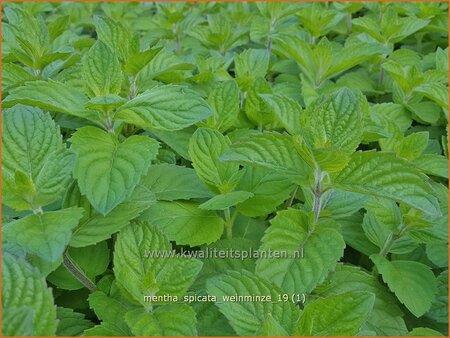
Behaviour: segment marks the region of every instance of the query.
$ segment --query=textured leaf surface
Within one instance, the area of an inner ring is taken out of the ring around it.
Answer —
[[[294,332],[295,335],[302,336],[352,336],[357,335],[361,327],[367,319],[372,309],[375,298],[373,294],[366,292],[349,292],[338,295],[327,297],[308,304],[305,308]]]
[[[421,263],[412,261],[390,261],[379,255],[374,255],[370,257],[375,264],[378,270],[389,287],[396,295],[401,302],[417,317],[421,316],[430,309],[432,303],[436,297],[437,287],[436,279],[430,268]]]
[[[57,317],[59,321],[57,329],[57,335],[64,336],[73,336],[80,335],[87,329],[88,329],[94,325],[90,320],[85,319],[85,315],[81,313],[76,312],[69,308],[57,307]]]
[[[55,335],[57,326],[56,315],[56,308],[53,303],[53,298],[51,290],[47,286],[44,278],[40,276],[39,271],[35,269],[24,260],[13,256],[5,252],[2,256],[2,320],[7,319],[9,310],[21,317],[12,318],[14,320],[20,318],[24,320],[23,324],[17,322],[18,326],[6,325],[2,327],[2,335],[12,335],[13,333],[24,334],[30,334],[40,336],[48,336]]]
[[[397,157],[393,153],[369,151],[371,152],[357,152],[353,154],[349,163],[336,178],[337,188],[344,190],[394,199],[396,201],[405,203],[417,209],[432,215],[440,214],[439,206],[431,188],[426,181],[427,177],[419,172],[406,161]]]
[[[254,135],[247,138],[241,139],[232,145],[230,149],[224,152],[220,159],[227,162],[235,162],[257,166],[262,166],[269,169],[276,170],[283,174],[287,174],[297,180],[304,180],[307,176],[309,172],[309,168],[302,158],[293,149],[293,141],[289,136],[276,133],[262,133],[264,134]]]
[[[195,92],[189,89],[180,86],[170,85],[153,88],[136,97],[120,107],[116,114],[116,118],[128,123],[148,128],[152,128],[162,130],[177,130],[185,128],[198,122],[209,116],[213,113],[205,101]]]
[[[96,210],[105,215],[128,197],[139,182],[142,175],[146,174],[152,160],[156,158],[159,145],[156,141],[148,137],[136,135],[128,138],[120,143],[115,136],[95,127],[82,127],[71,137],[72,147],[77,156],[74,172],[75,179],[77,178],[81,193],[85,194]]]
[[[146,222],[138,222],[130,225],[125,228],[119,233],[115,249],[114,258],[114,269],[117,280],[125,290],[131,294],[135,301],[147,306],[144,300],[144,296],[159,295],[171,295],[181,297],[192,283],[201,268],[202,264],[199,260],[174,256],[169,258],[157,257],[158,254],[170,254],[171,250],[170,242],[162,232],[154,226]],[[145,257],[146,252],[154,253],[155,257]]]
[[[309,293],[320,283],[324,280],[330,270],[334,268],[338,260],[342,257],[345,243],[342,237],[335,229],[327,227],[323,224],[318,224],[313,228],[308,214],[302,211],[292,209],[279,212],[266,232],[263,238],[260,250],[265,251],[286,251],[289,257],[283,258],[260,258],[257,262],[256,273],[261,276],[281,287],[289,293]]]
[[[60,257],[71,238],[72,230],[77,224],[82,215],[83,209],[79,208],[70,208],[56,211],[48,212],[40,214],[29,215],[23,218],[16,220],[4,225],[3,232],[4,239],[11,243],[17,244],[21,246],[28,252],[36,255],[48,261],[54,261]]]
[[[302,126],[308,133],[306,134],[311,145],[316,148],[320,148],[330,146],[336,147],[349,153],[353,152],[362,140],[363,130],[363,114],[361,105],[359,103],[357,95],[349,89],[344,87],[331,95],[322,96],[315,102],[308,107],[302,115]]]
[[[276,322],[288,332],[292,332],[293,326],[299,315],[299,312],[291,302],[280,302],[274,303],[270,302],[235,301],[237,302],[224,301],[224,296],[270,296],[274,301],[278,301],[278,295],[283,293],[281,289],[270,283],[266,280],[251,273],[244,271],[241,273],[231,271],[224,275],[210,279],[207,283],[207,288],[208,294],[218,297],[216,305],[229,321],[230,324],[238,335],[255,335],[265,321],[266,317],[270,314]]]
[[[12,207],[19,210],[34,209],[48,204],[60,198],[70,177],[73,164],[73,156],[67,151],[63,145],[60,131],[48,113],[44,113],[39,109],[18,105],[13,108],[7,110],[3,113],[2,134],[2,170],[4,198],[3,202]]]
[[[212,196],[212,193],[208,191],[203,183],[201,182],[196,174],[194,169],[170,164],[159,164],[152,166],[147,175],[142,178],[139,184],[154,193],[157,199],[169,201],[183,199],[203,198]]]
[[[212,243],[220,238],[223,232],[224,221],[212,211],[204,210],[199,209],[197,204],[189,202],[165,202],[161,201],[150,207],[141,215],[139,219],[146,220],[153,224],[157,225],[168,238],[175,241],[179,244],[186,244],[193,246]]]
[[[376,332],[379,335],[389,336],[396,335],[405,335],[407,331],[406,324],[402,318],[403,314],[402,311],[397,303],[395,295],[390,292],[386,286],[382,285],[375,276],[364,271],[359,267],[348,265],[338,264],[334,272],[330,274],[326,281],[316,288],[313,292],[321,298],[357,291],[369,292],[375,295],[375,301],[374,306],[369,316],[362,329]]]
[[[209,210],[223,210],[245,201],[252,197],[253,193],[245,191],[234,191],[232,192],[216,196],[198,206],[200,209]]]
[[[63,83],[51,80],[47,81],[39,81],[28,82],[24,85],[13,90],[10,93],[3,101],[3,107],[10,107],[16,104],[23,104],[41,108],[46,110],[64,113],[92,120],[97,120],[96,115],[83,107],[88,98],[80,90]]]
[[[83,64],[83,76],[86,83],[86,87],[93,96],[100,96],[110,94],[118,94],[121,88],[122,76],[121,67],[119,61],[114,53],[107,45],[100,41],[99,41],[94,44],[86,55],[86,58]]]
[[[132,332],[136,336],[197,336],[196,323],[196,318],[194,310],[189,306],[185,304],[171,304],[161,307],[160,307],[151,313],[146,312],[140,309],[134,310],[127,313],[126,312],[125,319],[130,327]]]
[[[219,160],[220,155],[229,148],[230,144],[229,138],[214,130],[206,128],[199,128],[192,136],[189,143],[189,154],[196,172],[199,177],[207,184],[217,188],[222,191],[228,192],[236,184],[235,180],[239,167],[237,164],[229,163],[224,163]]]
[[[251,217],[267,215],[275,210],[277,206],[287,199],[294,188],[294,184],[283,175],[265,168],[259,167],[247,167],[243,176],[236,188],[238,190],[244,190],[253,193],[254,196],[236,206],[239,212],[247,216]]]

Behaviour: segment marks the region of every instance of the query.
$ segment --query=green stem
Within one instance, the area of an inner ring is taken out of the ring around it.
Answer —
[[[63,263],[64,265],[71,274],[87,288],[92,292],[96,291],[96,286],[84,273],[71,258],[67,250],[66,250],[63,255]]]
[[[299,186],[295,186],[297,187],[293,190],[289,199],[286,203],[285,206],[286,209],[292,206],[294,200],[296,196]]]
[[[324,177],[323,173],[319,171],[316,171],[314,175],[314,179],[315,179],[313,190],[314,198],[313,205],[314,219],[316,223],[317,223],[319,219],[320,213],[322,207],[321,203],[322,189],[322,181]]]
[[[231,208],[226,208],[224,211],[225,219],[225,223],[226,235],[227,239],[232,239],[232,230],[233,222],[235,217],[231,218],[230,209]]]

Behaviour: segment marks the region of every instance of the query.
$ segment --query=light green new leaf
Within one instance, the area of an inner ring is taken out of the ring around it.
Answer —
[[[437,283],[436,278],[430,268],[422,263],[411,261],[389,261],[381,255],[373,255],[369,257],[375,264],[383,279],[388,285],[391,291],[395,293],[397,297],[416,317],[420,317],[429,310],[436,296],[437,290]]]
[[[160,130],[179,130],[192,125],[204,119],[213,114],[210,107],[195,91],[181,86],[173,85],[166,85],[152,88],[132,99],[118,109],[115,118],[124,121],[124,122],[147,128],[152,128]]]
[[[228,137],[215,130],[206,128],[199,128],[192,136],[189,143],[189,154],[191,158],[193,166],[198,176],[207,184],[215,188],[224,193],[229,192],[236,186],[240,177],[238,176],[239,165],[234,163],[224,163],[219,160],[220,155],[229,148],[231,143]]]
[[[197,325],[196,315],[192,307],[185,304],[170,304],[157,308],[154,312],[148,313],[142,309],[138,309],[130,311],[125,314],[125,319],[134,336],[197,336],[196,323]]]
[[[233,192],[217,195],[205,202],[198,206],[200,209],[209,210],[223,210],[230,207],[234,206],[245,201],[254,196],[253,193],[245,191],[231,191]]]
[[[289,257],[275,258],[261,257],[257,262],[256,270],[257,274],[279,286],[289,293],[309,293],[326,278],[330,270],[336,266],[337,262],[343,255],[345,243],[338,231],[323,224],[318,224],[314,227],[308,213],[299,210],[289,209],[278,213],[262,239],[261,251],[286,251]]]
[[[376,196],[389,198],[408,205],[431,215],[437,215],[441,214],[436,197],[434,197],[432,188],[427,182],[427,177],[416,169],[407,161],[398,157],[393,153],[372,151],[364,152],[358,151],[352,155],[349,163],[335,179],[336,187],[338,189]]]
[[[303,110],[301,106],[298,102],[287,96],[280,94],[260,94],[260,96],[264,101],[272,110],[280,121],[285,129],[287,131],[292,135],[301,133],[300,121]]]
[[[169,258],[163,258],[157,255],[171,254],[172,249],[169,241],[165,235],[156,227],[146,222],[136,222],[121,230],[117,238],[114,255],[114,269],[115,275],[122,288],[128,292],[133,298],[137,302],[147,307],[149,303],[146,303],[144,296],[161,295],[168,295],[180,297],[185,293],[187,289],[194,281],[202,266],[202,264],[199,260],[177,256],[173,256]]]
[[[117,57],[111,49],[107,45],[100,41],[97,41],[86,54],[83,64],[83,77],[85,82],[85,86],[90,94],[91,97],[107,95],[108,94],[117,94],[120,92],[123,75],[122,76],[121,66]]]
[[[160,200],[172,201],[173,200],[212,197],[212,193],[208,191],[205,185],[201,182],[196,174],[194,169],[175,165],[173,164],[159,164],[157,165],[153,165],[146,176],[142,177],[139,184],[155,194],[156,198]]]
[[[437,176],[448,178],[448,160],[446,157],[436,154],[423,154],[418,158],[413,161],[414,165],[418,168],[424,173],[428,175]]]
[[[199,209],[197,204],[189,202],[165,202],[161,201],[151,206],[141,215],[139,219],[148,221],[153,224],[157,225],[161,230],[170,240],[175,241],[179,244],[186,244],[192,246],[197,246],[203,244],[208,244],[214,242],[220,238],[223,232],[224,222],[222,218],[216,215],[214,211],[203,210]]]
[[[117,54],[119,60],[123,62],[128,60],[129,55],[132,51],[132,44],[135,43],[131,34],[122,23],[115,20],[109,17],[103,17],[95,16],[93,19],[98,39],[100,41],[107,45],[112,51]]]
[[[309,144],[315,148],[324,148],[335,147],[349,154],[355,151],[362,139],[363,133],[363,108],[359,101],[359,97],[349,89],[344,87],[332,94],[322,96],[305,110],[301,116],[302,126],[306,133]]]
[[[146,174],[151,163],[156,157],[159,146],[158,142],[149,137],[137,135],[127,138],[124,142],[120,143],[115,135],[94,127],[88,126],[80,129],[71,137],[72,149],[77,156],[73,177],[77,178],[81,193],[85,195],[96,210],[105,215],[110,212],[113,208],[130,196],[142,176]]]
[[[207,291],[209,295],[213,295],[217,297],[216,305],[225,316],[237,334],[241,336],[251,335],[255,335],[264,323],[269,315],[288,333],[292,332],[295,323],[300,313],[292,302],[280,302],[278,296],[284,293],[281,289],[264,279],[244,270],[240,273],[235,271],[229,271],[226,275],[222,275],[212,278],[207,281]],[[225,297],[230,297],[232,296],[264,296],[266,301],[227,301]],[[268,296],[271,300],[267,301]]]
[[[367,292],[349,292],[341,294],[330,296],[326,298],[320,299],[306,305],[294,332],[295,336],[356,336],[367,319],[374,305],[375,298],[374,294]]]
[[[61,256],[71,237],[73,228],[77,225],[82,215],[83,208],[70,208],[56,211],[35,214],[27,216],[4,225],[3,230],[3,239],[10,243],[14,243],[20,245],[28,252],[36,255],[48,261],[55,261]]]
[[[10,91],[10,93],[3,101],[3,107],[11,107],[19,103],[36,107],[51,111],[58,112],[87,119],[94,121],[98,121],[98,117],[96,113],[85,108],[85,103],[89,100],[82,91],[67,84],[51,80],[45,81],[36,81],[28,82],[22,86]]]
[[[304,183],[310,173],[311,169],[294,149],[292,137],[274,132],[270,133],[267,132],[240,139],[231,145],[230,149],[226,150],[220,158],[224,162],[234,162],[257,166],[261,166],[270,169],[275,170],[281,174],[287,175],[295,182]]]
[[[15,333],[20,334],[29,334],[39,336],[50,336],[55,335],[57,326],[56,313],[56,308],[54,304],[51,289],[47,288],[45,280],[40,274],[38,270],[34,268],[23,259],[14,256],[8,253],[3,253],[2,258],[2,336],[9,336]],[[5,320],[11,318],[18,326],[9,325]],[[20,317],[10,318],[13,313]],[[16,322],[19,319],[23,319],[21,323]]]
[[[36,209],[40,207],[51,203],[59,199],[66,188],[74,162],[73,154],[66,150],[63,144],[59,128],[55,124],[48,113],[43,113],[40,109],[18,105],[3,112],[2,135],[2,142],[3,146],[2,153],[3,203],[18,210]]]

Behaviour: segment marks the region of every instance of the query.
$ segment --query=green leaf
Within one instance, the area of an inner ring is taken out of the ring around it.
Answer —
[[[62,141],[60,131],[48,113],[44,113],[39,109],[19,105],[7,110],[3,113],[2,136],[3,149],[2,154],[2,166],[3,190],[4,195],[3,203],[18,210],[26,210],[35,209],[53,202],[60,198],[69,180],[74,158],[65,148]]]
[[[427,181],[427,177],[414,168],[409,162],[397,157],[394,153],[372,151],[364,152],[358,151],[352,155],[349,163],[335,179],[337,189],[388,198],[401,202],[431,215],[439,215],[440,211],[437,200],[433,195],[433,191]]]
[[[414,165],[418,168],[424,173],[428,175],[437,176],[445,178],[448,178],[448,159],[443,156],[435,154],[423,154],[418,158],[413,161]]]
[[[287,175],[295,182],[305,182],[311,169],[297,152],[293,151],[293,142],[290,136],[276,133],[262,133],[243,138],[232,144],[231,148],[226,150],[220,158],[222,161],[242,163],[254,166],[260,166],[277,171],[281,174]]]
[[[87,110],[84,106],[88,99],[82,91],[67,84],[51,80],[47,81],[39,81],[26,82],[23,86],[10,90],[10,94],[3,100],[3,108],[11,107],[17,104],[22,104],[41,108],[47,110],[62,113],[87,119],[94,121],[98,120],[97,114],[91,111]]]
[[[118,59],[111,49],[107,45],[100,41],[97,41],[86,54],[83,66],[83,77],[85,82],[85,86],[91,97],[107,95],[108,94],[117,94],[120,92],[122,80],[123,77],[120,64]]]
[[[4,336],[16,334],[30,334],[38,336],[50,336],[55,335],[57,326],[56,313],[56,307],[54,306],[52,292],[47,286],[44,278],[40,274],[38,270],[34,268],[21,258],[17,258],[8,253],[3,253],[2,258],[2,319],[3,323],[2,332]],[[8,317],[20,325],[16,326],[9,325],[5,321]],[[18,318],[23,319],[22,323],[17,322]],[[13,313],[20,317],[10,317]]]
[[[204,128],[199,128],[192,136],[189,143],[189,154],[196,172],[199,177],[207,184],[218,189],[222,193],[230,192],[237,185],[239,177],[238,175],[239,165],[232,163],[222,163],[219,159],[220,155],[229,148],[231,142],[228,137],[215,130]]]
[[[306,212],[298,210],[291,209],[278,212],[277,216],[273,219],[263,238],[260,250],[264,252],[275,251],[285,252],[288,257],[261,257],[257,262],[256,270],[257,274],[279,286],[289,293],[309,293],[319,284],[324,281],[329,272],[336,266],[337,262],[343,255],[345,243],[341,235],[335,229],[328,227],[326,223],[314,225]]]
[[[334,272],[330,274],[326,281],[319,286],[314,290],[314,294],[321,298],[326,298],[330,296],[344,294],[358,290],[371,293],[375,295],[375,300],[373,308],[361,331],[374,331],[377,335],[390,336],[401,336],[406,334],[407,330],[406,325],[402,319],[403,313],[395,296],[389,291],[387,287],[380,283],[377,277],[356,266],[338,264]]]
[[[197,336],[196,323],[197,322],[194,310],[189,306],[185,304],[170,304],[158,308],[152,313],[145,312],[144,310],[140,309],[133,310],[125,314],[125,319],[129,326],[134,336]]]
[[[375,297],[372,293],[364,292],[349,292],[317,300],[306,305],[295,330],[294,334],[298,336],[356,336],[367,319],[374,305]]]
[[[300,104],[296,101],[292,99],[287,96],[280,94],[260,94],[260,96],[264,101],[272,110],[279,120],[287,132],[288,131],[291,135],[300,134],[301,132],[300,120],[303,110]]]
[[[100,291],[97,291],[90,294],[88,298],[90,308],[93,309],[98,318],[102,321],[101,326],[105,326],[98,331],[98,326],[87,330],[85,334],[90,333],[87,335],[97,335],[101,333],[105,333],[105,328],[107,333],[114,336],[118,335],[129,336],[131,333],[123,317],[128,310],[128,307],[120,302],[120,301],[108,296],[104,293]]]
[[[117,280],[121,287],[129,293],[135,301],[147,307],[150,303],[143,297],[148,296],[162,296],[167,295],[179,297],[183,296],[187,289],[194,281],[202,266],[200,260],[173,255],[171,244],[164,234],[156,227],[146,222],[137,222],[132,224],[121,230],[117,239],[114,255],[114,270]],[[173,256],[167,257],[157,255],[171,255]]]
[[[284,293],[281,289],[264,279],[246,271],[238,272],[230,271],[223,275],[209,279],[207,283],[207,288],[208,294],[217,297],[216,305],[225,316],[237,334],[242,336],[249,335],[255,335],[260,329],[269,314],[286,332],[292,332],[295,323],[300,313],[292,302],[280,302],[278,297]],[[232,296],[236,297],[241,296],[265,296],[264,301],[248,301],[239,300],[233,301],[226,301]],[[266,300],[269,296],[271,300]]]
[[[14,307],[7,309],[3,309],[2,316],[2,321],[3,325],[2,330],[2,336],[35,336],[34,330],[35,330],[33,323],[34,318],[34,311],[32,307],[28,306],[24,306],[22,307]]]
[[[253,197],[253,193],[245,191],[232,191],[232,192],[215,196],[207,201],[198,206],[200,209],[209,210],[224,210],[235,205],[243,202],[247,200],[252,197]]]
[[[106,242],[101,242],[96,245],[89,246],[81,248],[69,248],[68,253],[71,259],[83,272],[90,280],[95,280],[96,277],[104,273],[108,267],[110,260],[110,252]],[[58,287],[58,288],[68,290],[76,290],[84,287],[82,283],[72,275],[72,274],[64,265],[60,265],[58,269],[49,274],[47,278],[50,282]]]
[[[416,328],[415,328],[408,333],[408,336],[444,336],[443,334],[435,330],[428,328],[422,327],[418,327]]]
[[[73,149],[77,156],[74,172],[74,176],[78,181],[81,193],[86,195],[88,199],[95,209],[104,215],[108,214],[113,208],[130,196],[133,190],[139,182],[141,176],[146,174],[151,162],[156,156],[159,146],[158,142],[146,136],[135,135],[128,138],[123,142],[119,142],[116,136],[94,127],[86,126],[74,133],[71,139]]]
[[[87,329],[91,328],[94,324],[89,320],[85,319],[85,315],[81,313],[76,312],[69,308],[59,307],[57,309],[57,317],[59,321],[57,329],[56,334],[60,336],[76,336],[81,335]]]
[[[237,210],[244,215],[251,217],[264,216],[274,211],[281,203],[287,199],[294,188],[294,184],[283,175],[261,167],[247,167],[244,174],[236,188],[238,190],[250,191],[254,195],[237,206]]]
[[[400,302],[406,306],[411,313],[417,317],[421,316],[429,310],[436,296],[437,290],[437,286],[436,279],[430,268],[424,264],[413,261],[389,261],[385,258],[379,255],[373,255],[369,257],[375,264],[383,279],[388,285],[391,291],[395,293]]]
[[[173,200],[211,197],[212,193],[208,191],[203,183],[201,182],[196,174],[194,169],[170,164],[159,164],[152,166],[147,175],[142,178],[139,184],[155,194],[156,198],[160,200],[172,201]]]
[[[207,118],[206,122],[206,126],[219,131],[223,132],[232,127],[238,117],[240,100],[240,93],[236,81],[232,80],[219,83],[219,85],[212,90],[208,97],[208,103],[215,114]]]
[[[118,55],[119,60],[123,61],[127,60],[131,51],[131,44],[134,42],[130,33],[125,27],[122,23],[108,17],[103,17],[95,16],[93,20],[94,22],[97,35],[99,41],[101,41],[109,47],[113,51]]]
[[[235,68],[236,78],[239,84],[245,88],[254,80],[259,77],[264,77],[268,69],[269,63],[269,53],[265,50],[248,49],[235,57]]]
[[[199,209],[197,204],[189,202],[165,202],[161,201],[150,207],[141,215],[139,219],[148,221],[153,224],[157,225],[161,230],[169,239],[177,242],[177,244],[186,244],[191,246],[195,246],[212,243],[220,238],[223,232],[224,223],[223,219],[219,217],[212,211]]]
[[[205,101],[193,90],[181,86],[171,85],[167,85],[153,88],[139,95],[120,107],[116,113],[115,118],[131,124],[147,128],[153,128],[159,130],[179,130],[190,126],[212,115],[212,111]]]
[[[69,242],[72,234],[72,230],[77,224],[82,215],[83,209],[79,208],[71,208],[36,214],[27,216],[4,225],[3,232],[3,238],[8,242],[17,244],[21,246],[28,252],[36,255],[48,261],[55,261],[61,256],[65,248]]]
[[[303,112],[301,116],[302,126],[306,133],[308,143],[315,148],[322,148],[335,147],[349,154],[355,151],[362,139],[363,133],[363,108],[360,103],[357,95],[349,89],[344,87],[331,95],[327,95],[321,96]]]

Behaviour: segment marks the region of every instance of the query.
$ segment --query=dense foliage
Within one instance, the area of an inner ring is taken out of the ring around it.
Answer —
[[[3,5],[2,84],[2,222],[2,331],[4,335],[187,335],[447,335],[448,312],[448,191],[447,184],[448,62],[447,3],[66,3],[7,3]],[[199,256],[209,249],[253,254],[245,259]],[[284,258],[252,255],[271,250],[290,253]],[[151,256],[151,252],[173,252],[172,258]]]

